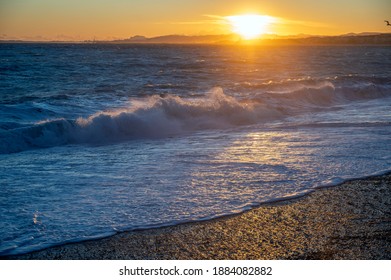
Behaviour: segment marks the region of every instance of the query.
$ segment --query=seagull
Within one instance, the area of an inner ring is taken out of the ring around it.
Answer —
[[[384,20],[387,24],[386,23],[387,26],[391,26],[390,22],[386,20]]]

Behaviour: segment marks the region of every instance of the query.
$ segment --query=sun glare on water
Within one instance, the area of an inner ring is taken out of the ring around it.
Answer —
[[[242,37],[247,40],[255,39],[260,37],[264,33],[268,32],[268,28],[269,24],[273,22],[273,18],[269,16],[252,14],[246,15],[240,15],[228,16],[224,18],[228,21],[232,28],[232,32],[239,34]]]

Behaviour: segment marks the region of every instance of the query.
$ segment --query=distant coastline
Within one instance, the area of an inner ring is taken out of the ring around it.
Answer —
[[[249,40],[245,40],[234,34],[189,36],[185,35],[169,35],[154,37],[148,37],[137,35],[129,38],[116,40],[96,40],[74,41],[36,41],[14,40],[0,40],[0,43],[70,43],[93,44],[190,44],[232,45],[245,45],[249,44],[254,45],[384,45],[388,46],[391,45],[391,33],[379,33],[366,32],[362,33],[351,33],[335,36],[327,36],[307,35],[303,34],[295,36],[266,35],[259,39]]]

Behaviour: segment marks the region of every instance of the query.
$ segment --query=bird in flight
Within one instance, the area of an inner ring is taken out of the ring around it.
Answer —
[[[385,21],[387,26],[391,26],[390,22],[386,20]]]

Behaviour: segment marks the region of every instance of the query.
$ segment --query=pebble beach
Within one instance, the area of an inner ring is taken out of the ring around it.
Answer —
[[[319,189],[301,198],[262,205],[244,213],[211,220],[161,228],[120,233],[108,238],[63,245],[36,252],[15,256],[8,256],[9,259],[37,259],[106,260],[122,259],[139,260],[173,259],[184,260],[244,260],[259,259],[278,260],[285,259],[292,260],[296,259],[303,260],[311,259],[328,260],[374,260],[391,258],[391,174],[346,182],[336,187]]]

